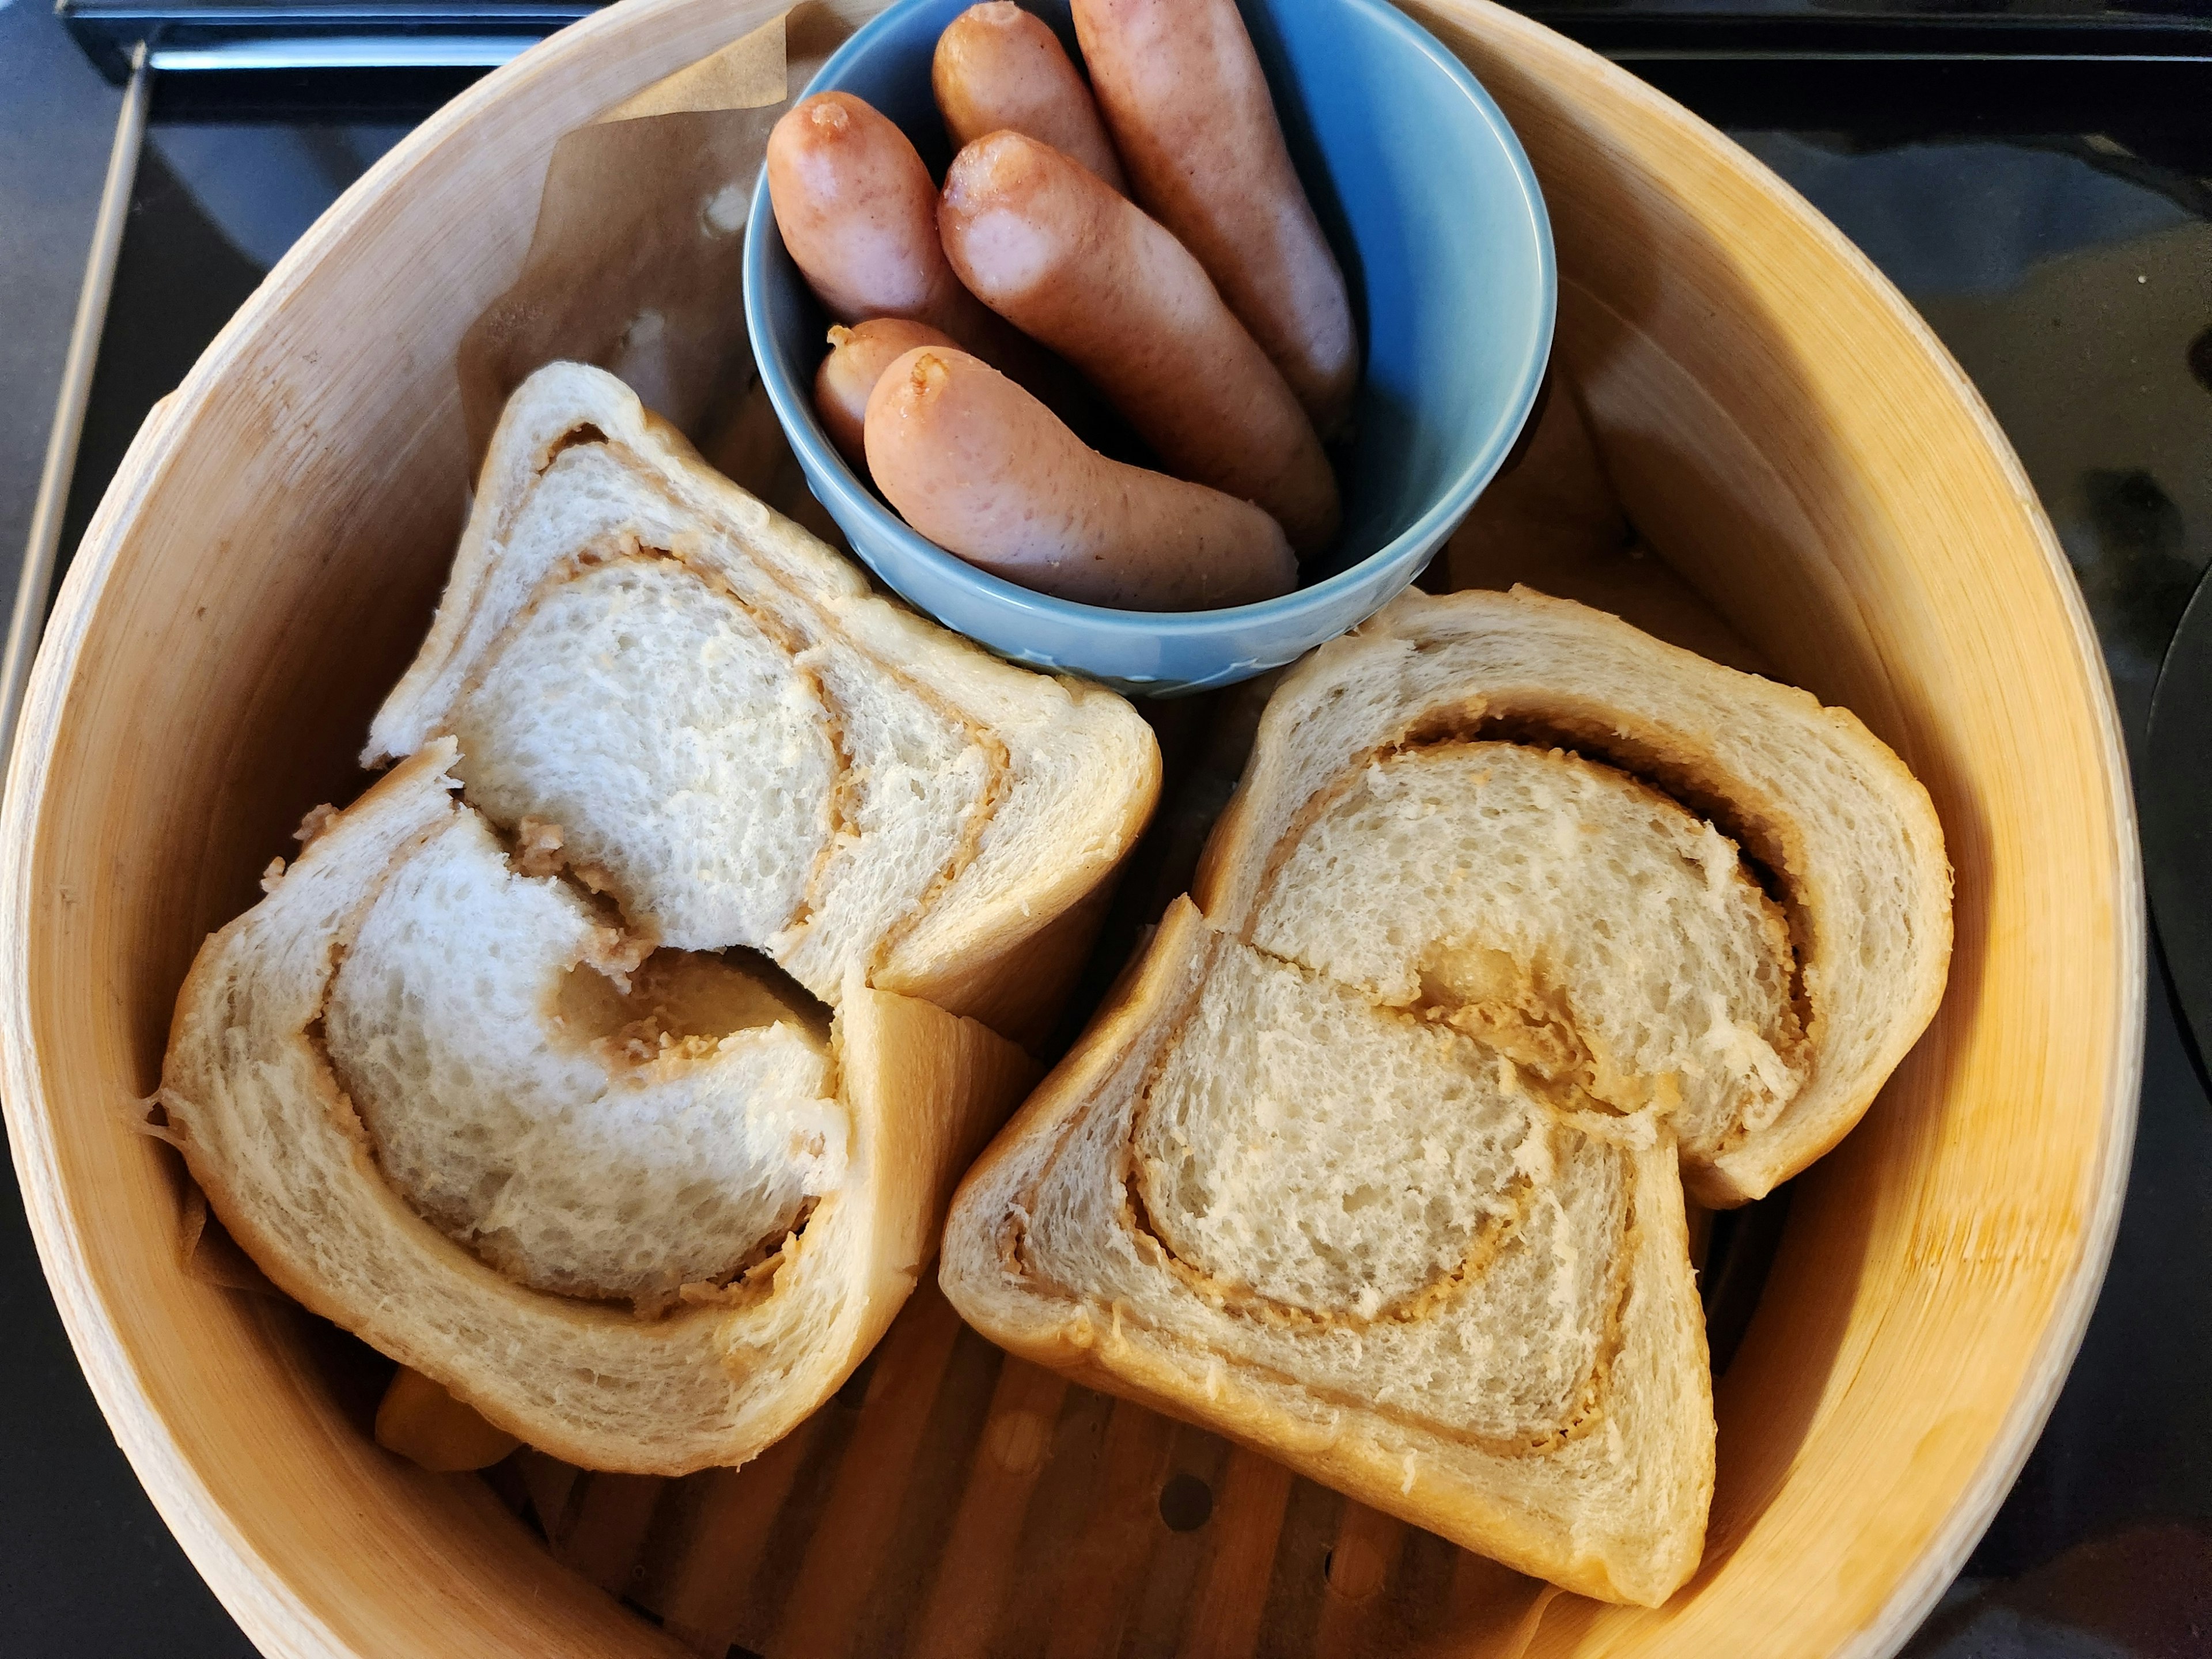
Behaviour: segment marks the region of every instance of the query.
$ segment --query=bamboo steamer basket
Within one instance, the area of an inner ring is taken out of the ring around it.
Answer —
[[[1957,871],[1957,947],[1942,1011],[1860,1128],[1799,1182],[1756,1317],[1718,1392],[1719,1480],[1703,1571],[1656,1612],[1558,1597],[1180,1426],[1000,1358],[926,1289],[841,1399],[754,1465],[672,1483],[584,1477],[526,1452],[500,1477],[535,1529],[483,1478],[427,1474],[378,1449],[365,1429],[379,1382],[354,1345],[283,1303],[221,1289],[179,1267],[178,1166],[130,1117],[157,1078],[173,994],[202,937],[253,900],[255,876],[309,804],[349,796],[367,716],[417,645],[458,531],[465,447],[453,364],[460,333],[515,276],[557,136],[773,15],[763,0],[624,0],[480,83],[400,145],[306,235],[141,433],[82,545],[40,657],[0,822],[0,1088],[34,1233],[78,1354],[118,1439],[191,1558],[270,1655],[672,1655],[737,1642],[775,1658],[865,1653],[1873,1654],[1892,1651],[1962,1563],[2031,1447],[2085,1328],[2116,1227],[2134,1121],[2143,1006],[2139,866],[2124,763],[2106,677],[2080,597],[2017,461],[1961,374],[1903,301],[1827,223],[1713,130],[1596,57],[1481,0],[1416,0],[1412,11],[1470,64],[1515,123],[1547,192],[1562,272],[1559,343],[1630,516],[1672,565],[1786,677],[1859,712],[1930,787]]]

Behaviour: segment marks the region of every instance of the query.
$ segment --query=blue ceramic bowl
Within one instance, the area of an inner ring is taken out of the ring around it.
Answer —
[[[829,323],[783,246],[763,175],[752,204],[744,271],[745,317],[764,384],[811,487],[871,569],[911,604],[1006,658],[1104,680],[1129,691],[1161,696],[1229,684],[1285,662],[1367,617],[1411,583],[1498,468],[1530,411],[1551,348],[1557,283],[1548,219],[1527,157],[1498,107],[1455,57],[1383,0],[1240,0],[1299,173],[1349,282],[1364,348],[1355,441],[1339,459],[1346,526],[1334,549],[1307,567],[1304,586],[1278,599],[1212,611],[1152,613],[1093,607],[1035,593],[970,567],[910,530],[842,459],[817,422],[810,395]],[[931,98],[929,65],[938,34],[969,0],[899,0],[855,33],[825,64],[809,88],[860,95],[903,128],[939,178],[951,147]],[[1024,0],[1060,33],[1074,52],[1066,0]]]

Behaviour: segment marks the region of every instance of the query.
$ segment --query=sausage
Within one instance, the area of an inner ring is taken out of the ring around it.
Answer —
[[[883,370],[905,352],[924,345],[951,347],[955,343],[941,331],[918,322],[888,318],[869,319],[849,328],[836,325],[828,331],[831,349],[818,369],[815,385],[816,410],[831,441],[855,469],[866,472],[864,428],[868,398]]]
[[[998,131],[963,149],[950,169],[939,213],[941,240],[955,272],[973,293],[1030,337],[1059,352],[1091,380],[1176,474],[1255,503],[1277,520],[1301,557],[1310,557],[1333,540],[1340,520],[1336,480],[1313,426],[1289,385],[1220,297],[1197,261],[1168,230],[1060,152],[1018,133]]]
[[[957,149],[997,130],[1012,130],[1057,148],[1125,195],[1128,185],[1090,91],[1050,27],[1010,0],[988,0],[961,13],[940,34],[933,58],[932,82],[936,101]]]
[[[769,138],[766,161],[772,204],[787,249],[834,320],[849,325],[880,316],[921,321],[987,354],[995,343],[998,324],[961,286],[944,256],[935,229],[935,183],[911,143],[897,126],[863,100],[847,94],[830,91],[801,100],[776,122]]]
[[[857,96],[831,91],[804,100],[777,121],[766,151],[771,202],[787,248],[835,322],[849,325],[884,317],[922,322],[1014,377],[1084,429],[1104,431],[1097,403],[1071,372],[968,293],[945,259],[936,228],[936,186],[913,145],[896,125]]]
[[[1358,348],[1346,284],[1292,166],[1263,75],[1234,0],[1073,0],[1073,19],[1097,100],[1139,203],[1177,235],[1212,276],[1223,296],[1282,371],[1325,438],[1339,436],[1348,421],[1358,375]]]
[[[1249,603],[1286,592],[1295,582],[1295,559],[1279,525],[1255,506],[1201,486],[1112,460],[1088,448],[1038,400],[980,360],[958,350],[924,346],[902,355],[882,374],[870,398],[866,422],[866,457],[878,489],[916,531],[978,568],[1031,589],[1080,603],[1146,611],[1205,609]]]

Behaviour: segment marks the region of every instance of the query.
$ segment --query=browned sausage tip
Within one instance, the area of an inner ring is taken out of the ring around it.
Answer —
[[[859,98],[832,91],[805,99],[784,115],[772,130],[766,154],[771,201],[787,249],[833,319],[848,325],[875,315],[908,318],[939,325],[964,298],[933,234],[934,182],[911,144],[896,125]]]
[[[962,13],[942,32],[933,57],[932,78],[936,100],[957,148],[1000,129],[1018,131],[1061,150],[1123,194],[1128,185],[1090,91],[1050,27],[1010,0],[988,0]]]
[[[828,331],[830,349],[817,371],[814,392],[817,413],[832,442],[856,470],[866,471],[864,430],[867,400],[884,369],[904,353],[925,345],[951,347],[955,343],[944,333],[924,324],[900,319],[872,319],[852,327],[836,325]]]

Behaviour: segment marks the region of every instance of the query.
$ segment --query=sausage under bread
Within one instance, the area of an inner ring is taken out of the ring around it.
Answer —
[[[1289,384],[1222,300],[1200,264],[1164,227],[1058,150],[1017,132],[999,131],[966,147],[949,170],[939,216],[943,246],[957,275],[984,303],[1083,371],[1176,475],[1254,502],[1278,520],[1301,557],[1314,556],[1334,538],[1340,520],[1337,482],[1312,424]]]
[[[1016,131],[1060,149],[1125,195],[1127,181],[1088,88],[1049,26],[1009,0],[988,0],[961,13],[940,34],[933,58],[932,82],[936,101],[957,149],[997,130]]]
[[[818,369],[814,388],[817,411],[832,442],[855,469],[866,471],[864,433],[867,400],[884,369],[904,353],[922,346],[953,347],[955,343],[943,332],[921,323],[899,319],[871,319],[849,328],[838,325],[829,330],[830,350]]]
[[[1139,202],[1182,240],[1212,276],[1223,296],[1283,373],[1324,437],[1336,437],[1348,421],[1358,375],[1358,346],[1345,282],[1295,172],[1262,71],[1234,0],[1073,0],[1073,19],[1097,103]]]
[[[879,378],[868,404],[865,436],[871,473],[888,500],[916,531],[970,563],[1024,586],[1081,603],[1143,611],[1200,610],[1248,603],[1286,592],[1295,582],[1295,559],[1279,526],[1259,508],[1215,490],[1112,460],[1088,448],[1038,400],[977,358],[953,349],[924,346],[900,356]]]

